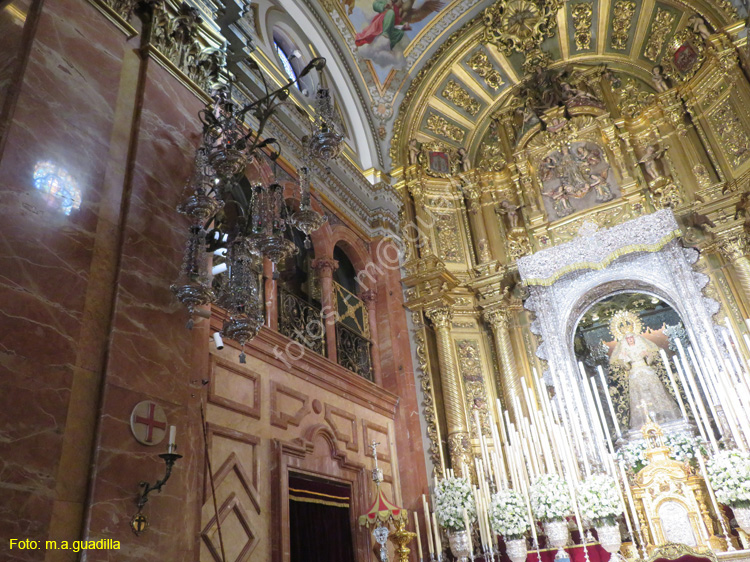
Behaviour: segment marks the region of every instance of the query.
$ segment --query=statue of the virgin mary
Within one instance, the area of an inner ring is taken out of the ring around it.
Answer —
[[[638,431],[648,420],[648,412],[657,423],[668,422],[682,418],[679,407],[664,381],[666,373],[659,357],[659,346],[642,335],[643,329],[640,318],[632,311],[621,310],[614,314],[608,328],[617,342],[610,356],[610,377],[612,384],[610,391],[615,402],[620,424]]]

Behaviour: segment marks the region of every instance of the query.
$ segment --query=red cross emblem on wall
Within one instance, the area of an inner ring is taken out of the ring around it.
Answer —
[[[162,442],[166,433],[167,423],[167,418],[163,408],[154,402],[150,401],[143,401],[136,404],[132,411],[130,421],[131,431],[138,442],[145,445],[156,445]]]

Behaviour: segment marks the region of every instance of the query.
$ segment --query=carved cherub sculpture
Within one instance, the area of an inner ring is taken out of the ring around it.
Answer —
[[[705,20],[701,17],[699,15],[695,14],[688,19],[688,25],[691,27],[692,31],[701,36],[704,40],[708,40],[711,34],[706,24]]]
[[[462,147],[458,149],[457,154],[459,158],[461,172],[465,173],[469,172],[471,168],[471,164],[468,152],[465,148]]]
[[[416,165],[418,161],[419,152],[420,152],[417,140],[412,138],[408,143],[408,161],[409,165]]]
[[[658,93],[662,93],[670,89],[666,81],[666,77],[663,75],[661,66],[656,65],[652,69],[652,77],[651,77],[654,87]]]
[[[643,155],[638,162],[644,165],[643,166],[648,179],[652,181],[662,176],[662,175],[657,166],[657,162],[665,152],[664,148],[659,150],[655,144],[647,146]]]

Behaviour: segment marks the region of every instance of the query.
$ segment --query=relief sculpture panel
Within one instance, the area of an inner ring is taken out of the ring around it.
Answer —
[[[612,169],[606,159],[603,149],[592,141],[574,141],[555,150],[543,157],[539,165],[538,178],[542,188],[542,193],[547,214],[553,220],[587,209],[620,196],[620,190]]]

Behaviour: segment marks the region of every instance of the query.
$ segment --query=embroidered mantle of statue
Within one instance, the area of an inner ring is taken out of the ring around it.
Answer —
[[[616,342],[609,358],[610,389],[620,424],[632,430],[640,430],[648,421],[649,412],[656,422],[661,424],[681,419],[681,414],[675,398],[672,393],[664,367],[659,355],[659,346],[645,336],[640,318],[634,312],[622,310],[613,315],[609,327],[610,331]]]
[[[549,217],[553,220],[613,199],[620,196],[619,188],[604,152],[597,144],[589,141],[575,141],[562,146],[559,150],[548,153],[542,160],[539,167],[539,180],[542,185],[542,194],[545,200],[545,207]]]

